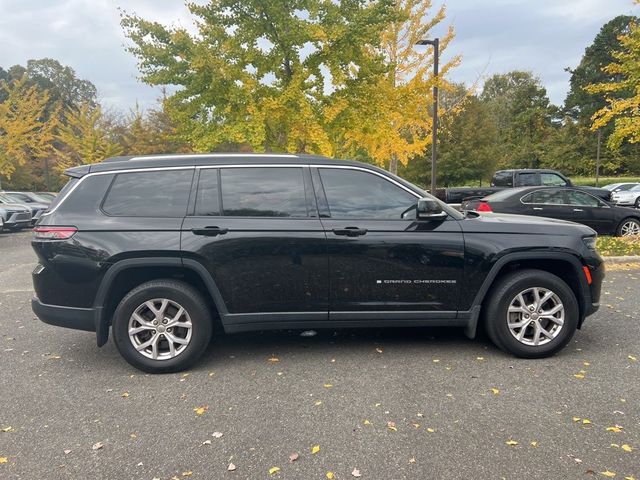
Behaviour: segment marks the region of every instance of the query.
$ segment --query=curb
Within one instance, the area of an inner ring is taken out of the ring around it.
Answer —
[[[630,263],[640,263],[640,256],[636,255],[632,256],[616,256],[602,257],[605,263],[609,264]]]

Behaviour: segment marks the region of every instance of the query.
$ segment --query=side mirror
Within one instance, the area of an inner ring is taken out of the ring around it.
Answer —
[[[439,203],[433,199],[427,198],[422,198],[418,200],[416,209],[417,217],[418,219],[429,220],[442,219],[446,218],[447,214],[443,211]]]

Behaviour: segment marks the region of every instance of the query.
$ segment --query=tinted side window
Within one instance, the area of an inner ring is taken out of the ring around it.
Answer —
[[[523,203],[540,204],[559,205],[566,204],[566,200],[565,198],[564,191],[553,189],[546,189],[544,190],[538,190],[531,193],[525,196],[521,199]]]
[[[533,186],[537,185],[536,178],[537,173],[522,173],[518,174],[518,185],[521,186]]]
[[[403,212],[417,203],[417,197],[395,185],[389,181],[374,174],[356,170],[323,168],[320,173],[332,218],[341,219],[355,218],[364,219],[401,219]]]
[[[492,181],[492,185],[494,186],[509,187],[513,186],[512,176],[512,172],[501,172],[499,171],[494,174]]]
[[[222,201],[222,208],[224,216],[256,216],[279,217],[308,217],[302,168],[296,167],[287,168],[273,167],[251,167],[249,168],[224,168],[220,170]]]
[[[193,170],[167,170],[163,171],[137,172],[117,174],[102,206],[103,211],[110,215],[119,216],[156,217],[183,217],[186,212],[193,174]]]
[[[195,209],[195,215],[200,216],[220,216],[218,175],[218,169],[203,169],[200,173],[198,185]]]
[[[541,185],[550,186],[566,186],[567,184],[565,180],[557,174],[553,173],[540,173]]]
[[[583,192],[575,191],[567,191],[568,203],[571,205],[596,207],[600,205],[600,202],[594,197]]]

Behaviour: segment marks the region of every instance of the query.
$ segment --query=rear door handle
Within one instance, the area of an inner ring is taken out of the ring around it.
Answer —
[[[193,228],[192,233],[196,235],[209,236],[225,235],[228,231],[228,228],[223,228],[215,226],[207,226],[203,228]]]
[[[367,229],[356,227],[346,227],[341,229],[337,228],[332,229],[333,233],[336,235],[346,236],[353,237],[365,235],[367,233]]]
[[[582,212],[585,210],[581,209],[575,208],[572,210],[575,212]]]
[[[541,211],[544,209],[540,207],[534,207],[531,209]]]

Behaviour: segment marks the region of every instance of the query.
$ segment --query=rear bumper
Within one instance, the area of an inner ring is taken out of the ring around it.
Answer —
[[[31,301],[32,310],[40,320],[47,324],[80,330],[96,332],[96,317],[97,313],[96,309],[90,308],[79,308],[44,304],[35,296]]]

